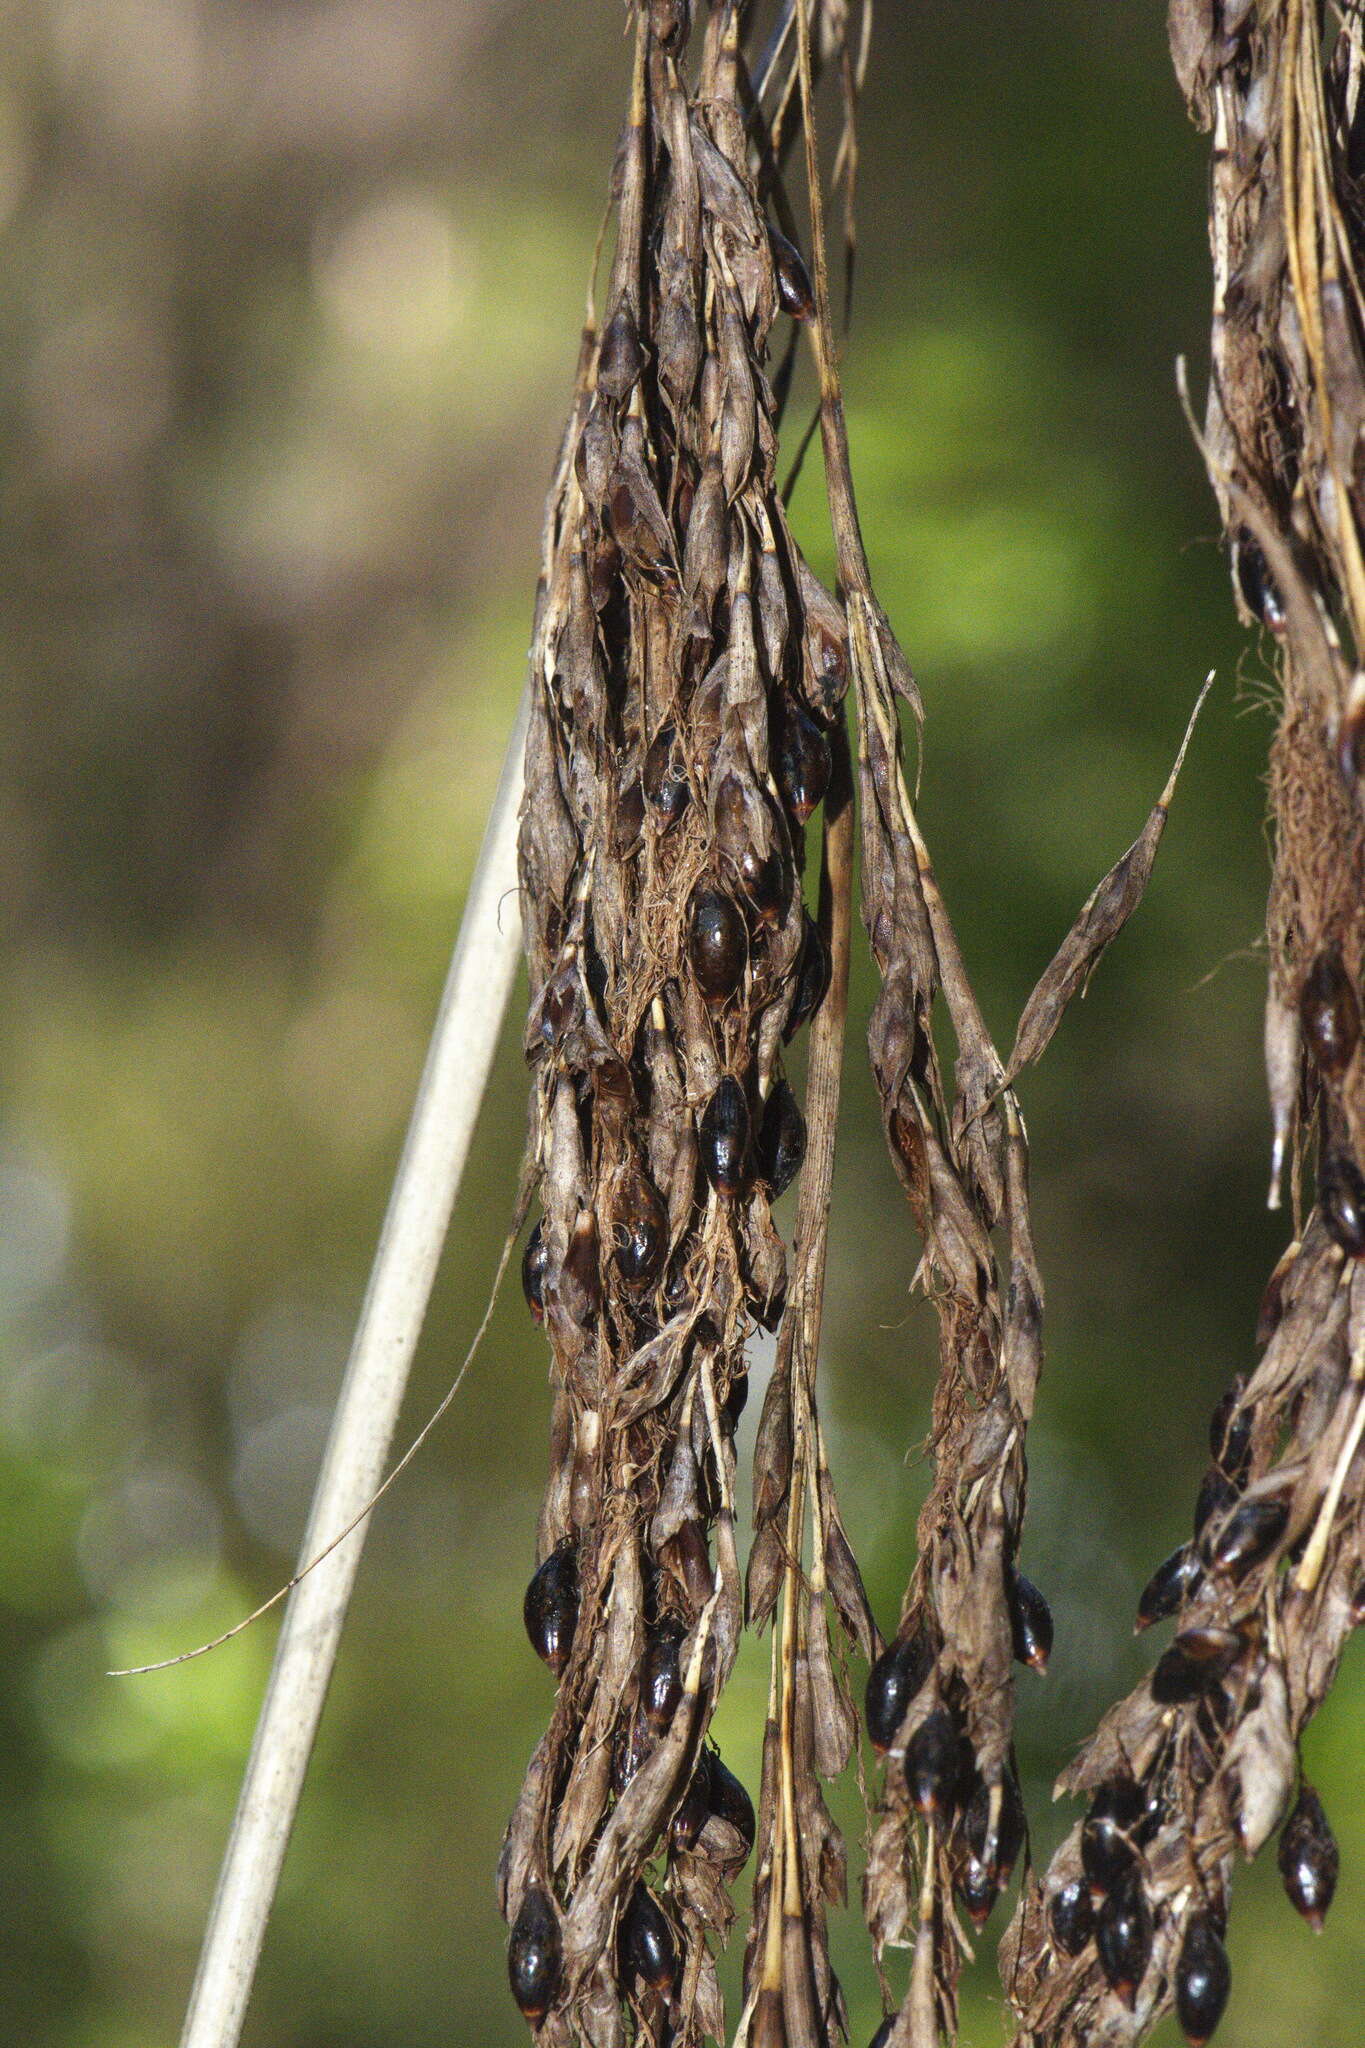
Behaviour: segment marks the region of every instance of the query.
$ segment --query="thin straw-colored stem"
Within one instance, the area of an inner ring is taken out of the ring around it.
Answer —
[[[529,692],[523,697],[481,848],[345,1374],[302,1548],[305,1564],[364,1510],[380,1482],[499,1034],[521,944],[515,858]],[[289,1600],[208,1924],[182,2037],[182,2048],[236,2048],[368,1525],[364,1521],[298,1584]]]

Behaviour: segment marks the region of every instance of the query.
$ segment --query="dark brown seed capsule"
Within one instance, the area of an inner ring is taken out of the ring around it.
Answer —
[[[1239,590],[1249,612],[1277,636],[1283,632],[1285,624],[1283,605],[1259,545],[1246,530],[1242,529],[1237,538],[1236,570]]]
[[[687,1850],[693,1847],[711,1812],[711,1778],[708,1753],[704,1749],[699,1756],[683,1800],[675,1811],[669,1829],[671,1845],[677,1850]]]
[[[1239,1582],[1252,1567],[1268,1555],[1283,1535],[1289,1516],[1289,1503],[1285,1500],[1259,1498],[1243,1502],[1222,1526],[1212,1550],[1211,1562],[1213,1569]]]
[[[1240,1407],[1246,1383],[1244,1375],[1238,1374],[1219,1401],[1210,1419],[1209,1430],[1210,1454],[1229,1479],[1238,1484],[1244,1476],[1249,1455],[1252,1417],[1250,1411]]]
[[[671,1720],[683,1693],[678,1651],[685,1632],[682,1622],[670,1616],[658,1625],[649,1638],[642,1662],[640,1683],[641,1701],[647,1721],[656,1734],[664,1733]]]
[[[624,1727],[618,1730],[612,1749],[611,1785],[618,1796],[625,1790],[652,1749],[654,1740],[643,1713],[637,1709],[628,1718]]]
[[[736,1831],[743,1844],[746,1857],[752,1850],[755,1838],[756,1826],[754,1809],[748,1792],[736,1775],[728,1769],[717,1752],[710,1752],[710,1794],[712,1811]]]
[[[1289,1900],[1314,1930],[1320,1932],[1333,1899],[1339,1875],[1339,1849],[1322,1805],[1314,1789],[1305,1780],[1295,1806],[1283,1828],[1278,1847],[1278,1866]]]
[[[645,795],[665,826],[671,825],[681,816],[690,800],[690,785],[675,755],[676,736],[674,727],[670,723],[661,728],[646,754],[643,775]]]
[[[1172,1553],[1155,1571],[1140,1595],[1135,1631],[1139,1632],[1156,1622],[1176,1613],[1187,1598],[1191,1596],[1202,1575],[1202,1567],[1193,1544],[1185,1544]]]
[[[904,1760],[906,1784],[911,1803],[924,1815],[944,1814],[951,1809],[959,1773],[959,1746],[957,1730],[949,1712],[941,1707],[933,1710],[916,1729],[907,1742]]]
[[[771,1199],[776,1200],[791,1184],[803,1164],[806,1147],[806,1124],[795,1095],[784,1078],[771,1092],[764,1107],[758,1142],[758,1172],[769,1188]]]
[[[1353,1160],[1341,1152],[1327,1156],[1320,1171],[1318,1195],[1324,1225],[1337,1246],[1351,1258],[1365,1258],[1365,1182]]]
[[[621,1923],[619,1938],[620,1957],[624,1970],[645,1984],[660,1990],[671,1989],[677,1975],[677,1954],[673,1930],[654,1897],[644,1885],[637,1884]]]
[[[984,1929],[1002,1887],[993,1874],[976,1856],[971,1855],[956,1878],[954,1890],[978,1933]]]
[[[531,1886],[524,1895],[512,1929],[508,1951],[508,1972],[512,1995],[524,2017],[535,2022],[548,2012],[558,1987],[561,1962],[561,1944],[558,1918],[548,1894],[538,1886]]]
[[[1209,1913],[1196,1913],[1187,1925],[1176,1966],[1175,1979],[1177,2018],[1192,2048],[1202,2048],[1211,2038],[1224,2012],[1231,1985],[1231,1972],[1226,1950]]]
[[[702,1162],[708,1180],[723,1200],[734,1199],[747,1185],[750,1144],[750,1115],[744,1091],[734,1076],[726,1075],[711,1096],[701,1119],[699,1137]]]
[[[735,865],[741,888],[759,923],[771,928],[779,924],[787,899],[787,876],[784,862],[776,851],[761,858],[753,848],[743,851]]]
[[[700,887],[692,897],[690,915],[689,955],[698,986],[708,1003],[719,1004],[731,997],[741,984],[747,957],[747,944],[743,916],[732,898],[713,887]]]
[[[815,313],[815,301],[806,265],[798,249],[776,229],[770,226],[769,231],[779,298],[782,310],[798,321],[811,320]]]
[[[784,803],[798,823],[804,824],[823,801],[830,781],[832,762],[830,743],[824,731],[794,699],[787,697],[784,701],[773,756],[775,778]]]
[[[817,926],[806,913],[803,942],[799,963],[797,993],[783,1034],[788,1042],[795,1034],[819,1009],[828,990],[832,969],[829,951]]]
[[[746,1408],[749,1396],[749,1380],[747,1372],[742,1371],[737,1373],[731,1384],[730,1389],[724,1404],[724,1412],[729,1421],[731,1434],[736,1427]]]
[[[625,399],[637,381],[644,363],[644,357],[634,316],[628,305],[622,304],[611,317],[602,333],[599,349],[597,372],[597,388],[618,403]]]
[[[1137,1993],[1147,1966],[1152,1944],[1152,1920],[1139,1875],[1135,1870],[1119,1888],[1107,1897],[1096,1919],[1096,1944],[1102,1971],[1111,1989],[1130,2011],[1135,2007]]]
[[[524,1296],[533,1319],[539,1324],[544,1322],[544,1286],[550,1262],[549,1250],[545,1241],[543,1221],[538,1221],[526,1243],[521,1266],[521,1276]]]
[[[884,2018],[871,2040],[868,2048],[887,2048],[898,2014],[894,2013]]]
[[[621,558],[619,549],[610,533],[603,532],[593,552],[590,575],[591,602],[596,613],[604,612],[616,593],[621,570]]]
[[[1053,1942],[1066,1956],[1074,1958],[1082,1952],[1092,1937],[1094,1929],[1094,1916],[1088,1884],[1082,1880],[1073,1880],[1052,1896],[1049,1913]]]
[[[1010,1605],[1014,1657],[1041,1675],[1046,1672],[1054,1641],[1054,1624],[1049,1604],[1039,1589],[1023,1573],[1015,1573],[1010,1589]]]
[[[963,1837],[976,1860],[984,1864],[998,1891],[1007,1884],[1026,1835],[1026,1820],[1019,1788],[1013,1777],[1007,1773],[999,1783],[998,1805],[993,1843],[990,1838],[991,1830],[992,1789],[983,1782],[978,1784],[967,1806],[962,1822]]]
[[[1264,1349],[1274,1335],[1282,1319],[1284,1307],[1284,1284],[1299,1250],[1299,1242],[1294,1240],[1279,1259],[1268,1281],[1259,1307],[1255,1338],[1258,1348]]]
[[[1194,1516],[1194,1533],[1197,1539],[1209,1521],[1224,1514],[1238,1498],[1239,1489],[1218,1466],[1214,1464],[1205,1474],[1196,1501]]]
[[[1361,1037],[1361,1015],[1358,994],[1335,948],[1330,948],[1316,957],[1303,983],[1299,1006],[1304,1039],[1321,1072],[1330,1079],[1340,1075],[1349,1065]]]
[[[907,1709],[932,1670],[935,1660],[932,1644],[924,1632],[918,1631],[906,1639],[893,1642],[884,1649],[870,1669],[865,1689],[865,1716],[869,1737],[877,1754],[885,1754],[894,1740]]]
[[[571,1649],[578,1613],[577,1553],[573,1539],[567,1538],[543,1561],[527,1586],[523,1606],[524,1623],[532,1647],[557,1677],[562,1673]]]
[[[1216,1628],[1188,1630],[1180,1634],[1158,1662],[1151,1679],[1152,1696],[1157,1703],[1167,1705],[1188,1702],[1212,1690],[1234,1665],[1243,1647],[1241,1638],[1234,1632]]]
[[[627,1173],[618,1192],[613,1218],[613,1257],[623,1283],[630,1289],[651,1285],[661,1272],[668,1246],[668,1221],[666,1209],[651,1181],[639,1170]]]
[[[1142,1789],[1131,1776],[1116,1776],[1097,1789],[1081,1832],[1081,1863],[1093,1899],[1096,1903],[1122,1885],[1137,1862],[1140,1842],[1148,1821],[1148,1804]]]
[[[622,783],[618,790],[615,810],[611,822],[611,840],[613,853],[617,859],[626,859],[638,843],[642,833],[644,816],[644,792],[637,776]]]

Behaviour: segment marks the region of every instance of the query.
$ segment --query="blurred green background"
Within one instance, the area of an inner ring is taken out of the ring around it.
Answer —
[[[6,642],[0,670],[0,1753],[3,2036],[36,2048],[155,2048],[173,2042],[273,1640],[274,1620],[197,1665],[116,1683],[105,1668],[185,1648],[238,1616],[287,1576],[525,657],[543,490],[571,380],[587,265],[628,69],[615,0],[7,0],[0,99],[0,555]],[[1054,1601],[1059,1643],[1048,1679],[1022,1678],[1020,1747],[1040,1850],[1067,1824],[1047,1789],[1077,1739],[1152,1653],[1128,1636],[1138,1588],[1187,1527],[1209,1405],[1250,1353],[1257,1298],[1284,1231],[1264,1210],[1267,1134],[1259,1065],[1266,670],[1234,622],[1210,498],[1174,402],[1175,355],[1204,364],[1206,144],[1186,126],[1155,0],[971,5],[886,8],[863,115],[860,300],[846,368],[854,460],[873,565],[928,704],[923,814],[970,964],[999,1039],[1089,887],[1142,824],[1205,670],[1219,668],[1147,902],[1024,1093],[1050,1320],[1024,1563]],[[419,2048],[525,2039],[507,1995],[491,1875],[501,1829],[550,1699],[519,1622],[545,1454],[546,1360],[513,1287],[450,1417],[378,1513],[247,2030],[254,2048]],[[861,1035],[872,984],[858,969],[836,1200],[824,1394],[847,1519],[884,1622],[908,1573],[934,1354],[932,1319],[906,1299],[915,1246],[872,1116]],[[1352,1657],[1306,1748],[1344,1849],[1330,1929],[1316,1944],[1263,1867],[1238,1880],[1228,2048],[1346,2048],[1365,2000],[1365,1821],[1357,1770],[1365,1668]],[[526,1082],[512,1044],[500,1059],[404,1422],[408,1434],[434,1405],[477,1322],[512,1197]],[[755,1784],[767,1646],[743,1661],[716,1723],[729,1762]],[[833,1926],[859,2044],[876,2024],[875,1993],[856,1907]],[[964,2039],[1001,2038],[991,1944],[969,1984]],[[795,506],[812,557],[829,564],[815,465]]]

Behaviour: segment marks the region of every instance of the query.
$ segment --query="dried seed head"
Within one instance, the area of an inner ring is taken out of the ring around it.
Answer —
[[[623,1969],[644,1983],[658,1990],[671,1990],[677,1976],[677,1950],[673,1931],[664,1913],[646,1886],[637,1884],[621,1923],[618,1945]]]
[[[521,1262],[521,1278],[524,1296],[531,1315],[537,1324],[543,1323],[545,1314],[544,1297],[544,1286],[550,1262],[549,1250],[545,1240],[543,1221],[538,1221],[528,1239]]]
[[[1192,1543],[1181,1546],[1159,1565],[1140,1595],[1135,1629],[1136,1633],[1177,1612],[1186,1599],[1190,1597],[1202,1576],[1202,1565]]]
[[[609,320],[602,334],[597,365],[597,383],[599,390],[618,403],[624,401],[639,378],[645,360],[634,315],[628,304],[622,304]]]
[[[526,1891],[512,1929],[508,1951],[508,1972],[512,1995],[524,2017],[534,2022],[544,2017],[552,2003],[559,1984],[561,1961],[561,1943],[558,1916],[547,1892],[535,1884]]]
[[[665,827],[675,822],[686,808],[690,799],[690,786],[684,772],[680,772],[675,756],[676,734],[674,726],[670,723],[661,728],[647,751],[643,774],[645,795]]]
[[[768,229],[774,264],[779,300],[783,311],[799,322],[810,320],[815,316],[815,299],[806,265],[799,250],[771,224]]]
[[[1365,1258],[1365,1180],[1352,1159],[1343,1152],[1333,1152],[1326,1157],[1320,1170],[1318,1196],[1324,1226],[1335,1243],[1349,1258]]]
[[[1116,1776],[1098,1788],[1081,1829],[1081,1864],[1093,1899],[1096,1903],[1124,1884],[1138,1861],[1139,1848],[1149,1818],[1146,1794],[1131,1776]]]
[[[1071,1881],[1054,1894],[1050,1902],[1049,1921],[1054,1944],[1065,1955],[1074,1958],[1082,1952],[1092,1937],[1094,1930],[1094,1916],[1089,1887],[1085,1881],[1077,1879]]]
[[[524,1597],[523,1614],[527,1634],[534,1650],[558,1677],[568,1661],[577,1621],[578,1603],[577,1550],[573,1540],[567,1537],[543,1562],[530,1580]]]
[[[709,1003],[719,1005],[734,995],[742,981],[747,957],[747,944],[743,917],[733,899],[715,887],[702,886],[693,893],[690,914],[689,955],[699,988]]]
[[[1304,1039],[1320,1071],[1331,1079],[1344,1073],[1355,1053],[1361,1034],[1361,1014],[1358,993],[1344,967],[1339,951],[1333,946],[1320,953],[1313,962],[1302,986],[1299,1008]]]
[[[726,1075],[713,1093],[703,1114],[699,1128],[700,1149],[703,1167],[709,1182],[723,1199],[730,1200],[742,1192],[748,1180],[750,1145],[750,1116],[746,1096],[738,1081],[732,1075]]]
[[[1339,1849],[1322,1805],[1314,1789],[1305,1781],[1280,1837],[1277,1861],[1284,1886],[1291,1903],[1316,1931],[1320,1932],[1334,1896],[1339,1873]]]
[[[679,1648],[685,1632],[682,1623],[670,1616],[651,1633],[642,1662],[640,1682],[641,1703],[649,1726],[658,1735],[667,1729],[682,1695],[682,1679],[679,1661]]]
[[[818,1011],[828,991],[832,970],[832,964],[828,948],[817,924],[805,913],[802,949],[798,967],[797,990],[784,1032],[784,1038],[789,1041]]]
[[[1134,1871],[1105,1900],[1098,1913],[1096,1923],[1096,1943],[1101,1968],[1109,1986],[1129,2010],[1135,2008],[1137,1993],[1148,1963],[1152,1942],[1152,1917],[1138,1873]]]
[[[1181,1633],[1158,1662],[1152,1675],[1151,1688],[1153,1699],[1162,1706],[1185,1703],[1209,1692],[1218,1685],[1237,1660],[1243,1648],[1242,1639],[1236,1632],[1219,1628],[1197,1628]]]
[[[635,1168],[626,1175],[618,1188],[613,1215],[613,1257],[624,1286],[636,1290],[653,1284],[661,1272],[668,1247],[668,1215],[661,1198],[646,1174]]]
[[[785,695],[774,750],[773,765],[778,789],[789,812],[803,826],[827,794],[832,768],[832,752],[827,734],[795,699]]]
[[[939,1815],[951,1811],[959,1776],[959,1741],[957,1728],[949,1711],[939,1706],[918,1725],[906,1744],[904,1766],[907,1791],[912,1804],[923,1815]]]
[[[1201,1912],[1194,1915],[1187,1925],[1176,1966],[1175,1985],[1177,2016],[1191,2048],[1202,2048],[1210,2040],[1224,2012],[1231,1986],[1231,1974],[1227,1953],[1210,1913]]]
[[[933,1646],[925,1631],[916,1631],[911,1637],[888,1644],[870,1668],[865,1693],[865,1716],[869,1737],[875,1750],[882,1755],[891,1747],[908,1707],[928,1677],[936,1660]]]
[[[1023,1573],[1015,1573],[1009,1589],[1014,1657],[1041,1675],[1046,1672],[1054,1641],[1054,1624],[1049,1604],[1039,1589]]]
[[[1242,1503],[1222,1526],[1210,1553],[1212,1568],[1238,1583],[1252,1567],[1268,1555],[1283,1535],[1289,1516],[1288,1500],[1258,1498]]]
[[[776,1199],[792,1184],[804,1161],[807,1135],[805,1121],[792,1089],[784,1077],[771,1092],[765,1105],[758,1140],[758,1173],[768,1187],[772,1201]]]

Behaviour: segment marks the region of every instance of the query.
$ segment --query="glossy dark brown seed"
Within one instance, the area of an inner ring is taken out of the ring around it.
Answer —
[[[918,1726],[907,1742],[904,1760],[906,1786],[911,1802],[920,1813],[927,1815],[945,1814],[952,1806],[959,1773],[959,1748],[958,1733],[950,1712],[941,1707],[933,1710]]]
[[[1250,1449],[1252,1417],[1250,1410],[1240,1407],[1247,1380],[1239,1373],[1221,1398],[1210,1417],[1209,1432],[1210,1455],[1234,1484],[1244,1479]]]
[[[1320,1931],[1335,1894],[1339,1872],[1339,1849],[1322,1805],[1314,1789],[1305,1781],[1279,1840],[1277,1862],[1285,1890],[1293,1906],[1316,1931]]]
[[[666,1990],[672,1987],[677,1975],[677,1952],[672,1927],[654,1897],[644,1885],[637,1884],[621,1923],[619,1942],[622,1965],[628,1973],[655,1989]]]
[[[871,1666],[865,1688],[865,1717],[869,1737],[875,1750],[882,1755],[891,1746],[907,1709],[932,1670],[935,1659],[932,1644],[923,1632],[917,1631],[907,1639],[895,1641],[885,1648]]]
[[[1185,1600],[1190,1597],[1202,1576],[1202,1565],[1192,1543],[1181,1546],[1160,1564],[1145,1586],[1139,1598],[1135,1633],[1177,1612]]]
[[[548,1894],[538,1886],[531,1886],[524,1895],[512,1929],[508,1951],[508,1972],[512,1995],[524,2017],[533,2021],[543,2018],[551,2006],[560,1981],[561,1943],[558,1918]]]
[[[591,600],[595,613],[603,613],[617,592],[621,568],[620,552],[612,535],[604,532],[599,540],[592,557],[590,582]]]
[[[671,1721],[682,1694],[682,1679],[679,1660],[680,1645],[685,1632],[681,1622],[670,1616],[651,1633],[642,1661],[640,1683],[641,1702],[647,1721],[656,1734],[664,1732]]]
[[[712,1810],[736,1831],[744,1845],[746,1856],[753,1848],[756,1826],[753,1804],[745,1787],[716,1752],[710,1752],[710,1794]]]
[[[1337,1246],[1351,1258],[1365,1258],[1365,1182],[1353,1160],[1342,1152],[1327,1156],[1320,1173],[1318,1195],[1324,1225]]]
[[[1014,1657],[1040,1674],[1046,1673],[1054,1642],[1054,1624],[1049,1604],[1039,1589],[1023,1573],[1016,1573],[1010,1587],[1010,1606]]]
[[[627,859],[639,841],[643,827],[645,803],[643,790],[639,778],[635,777],[626,781],[618,790],[615,809],[611,823],[611,841],[613,853],[617,859]]]
[[[735,994],[743,977],[747,956],[747,942],[743,916],[732,898],[716,888],[703,886],[693,893],[690,912],[689,955],[699,988],[709,1003],[719,1004]]]
[[[676,734],[673,725],[669,724],[662,727],[647,751],[643,773],[644,793],[666,827],[675,822],[682,814],[690,800],[690,786],[676,756]]]
[[[1361,1033],[1361,1014],[1358,994],[1335,947],[1318,954],[1304,980],[1299,1005],[1304,1039],[1321,1073],[1333,1079],[1345,1071],[1358,1047]]]
[[[985,1866],[998,1890],[1007,1884],[1026,1835],[1026,1819],[1018,1784],[1007,1772],[1000,1782],[998,1813],[993,1847],[988,1841],[992,1791],[984,1782],[978,1784],[962,1818],[963,1837],[975,1858]]]
[[[783,1078],[771,1092],[764,1107],[757,1150],[759,1175],[768,1187],[771,1199],[776,1200],[794,1181],[804,1161],[807,1135],[805,1121],[790,1085]]]
[[[668,1248],[668,1217],[662,1200],[648,1177],[636,1169],[625,1177],[620,1188],[613,1217],[613,1255],[618,1272],[627,1287],[636,1288],[651,1285],[661,1272]]]
[[[799,824],[805,824],[827,794],[832,768],[831,746],[827,735],[803,707],[788,697],[784,701],[774,749],[773,767],[778,788],[786,807]]]
[[[769,231],[780,304],[783,310],[794,319],[804,321],[812,319],[815,313],[815,300],[806,264],[798,249],[776,229],[770,226]]]
[[[1176,2016],[1192,2048],[1202,2048],[1211,2038],[1224,2012],[1231,1986],[1231,1972],[1226,1950],[1209,1913],[1196,1913],[1188,1923],[1182,1942],[1175,1970]]]
[[[674,1813],[669,1830],[670,1841],[676,1850],[687,1850],[693,1847],[711,1812],[711,1790],[710,1753],[704,1750],[699,1755],[686,1794]]]
[[[639,377],[644,361],[637,325],[629,306],[622,304],[611,317],[602,333],[597,364],[597,386],[606,396],[618,402],[626,398]]]
[[[1094,1915],[1088,1883],[1078,1879],[1070,1882],[1053,1895],[1050,1903],[1049,1916],[1053,1941],[1063,1954],[1073,1958],[1081,1953],[1092,1937],[1094,1929]]]
[[[576,1626],[578,1610],[577,1552],[571,1537],[560,1543],[544,1560],[528,1584],[522,1606],[527,1635],[538,1656],[559,1676],[568,1660]]]
[[[1150,1955],[1152,1940],[1152,1918],[1138,1874],[1134,1872],[1103,1904],[1096,1918],[1096,1942],[1101,1968],[1110,1987],[1128,2009],[1132,2010]]]
[[[724,1200],[732,1199],[744,1189],[748,1179],[750,1143],[750,1115],[744,1091],[733,1076],[727,1075],[721,1081],[708,1102],[699,1126],[700,1151],[704,1170],[710,1183]]]
[[[1257,1498],[1242,1503],[1221,1526],[1211,1554],[1212,1567],[1238,1583],[1254,1565],[1270,1554],[1283,1535],[1289,1516],[1288,1500]]]
[[[1232,1631],[1210,1628],[1189,1630],[1178,1636],[1159,1661],[1152,1675],[1151,1686],[1153,1699],[1163,1705],[1180,1704],[1194,1699],[1214,1688],[1234,1665],[1243,1647],[1241,1638]]]
[[[1225,1513],[1238,1498],[1239,1489],[1218,1465],[1213,1465],[1206,1472],[1197,1496],[1194,1514],[1194,1533],[1197,1539],[1209,1521]]]
[[[1001,1888],[993,1873],[973,1854],[968,1857],[955,1882],[954,1888],[958,1898],[978,1932],[984,1929]]]
[[[752,849],[746,849],[735,865],[741,888],[759,924],[772,928],[780,922],[788,898],[788,883],[785,863],[776,851],[761,857]]]
[[[829,987],[832,968],[828,949],[817,925],[806,913],[802,949],[799,962],[797,992],[784,1033],[785,1039],[789,1039],[819,1011]]]
[[[1272,632],[1279,636],[1284,630],[1285,616],[1281,599],[1271,576],[1262,551],[1252,536],[1244,528],[1237,537],[1237,582],[1247,609]]]
[[[1147,1798],[1132,1776],[1116,1776],[1098,1788],[1083,1823],[1080,1844],[1082,1867],[1093,1898],[1096,1902],[1122,1886],[1137,1861],[1140,1843],[1148,1821]]]
[[[538,1324],[543,1323],[545,1314],[544,1287],[550,1261],[549,1250],[545,1240],[543,1221],[538,1221],[527,1241],[521,1264],[521,1278],[524,1296],[531,1315]]]

